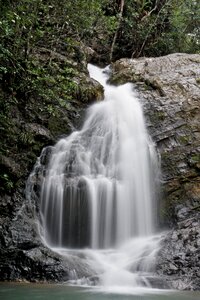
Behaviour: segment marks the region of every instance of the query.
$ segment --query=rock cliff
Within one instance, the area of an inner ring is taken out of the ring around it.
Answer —
[[[101,100],[103,96],[103,89],[100,84],[88,76],[86,60],[77,63],[72,57],[43,48],[39,48],[33,55],[34,67],[32,71],[30,82],[35,88],[27,86],[24,93],[17,93],[5,88],[0,79],[0,104],[3,108],[4,118],[1,122],[0,126],[2,137],[0,144],[0,256],[0,280],[26,280],[30,281],[47,280],[66,280],[72,267],[70,267],[70,259],[66,262],[63,258],[45,247],[39,237],[34,204],[27,199],[25,193],[26,182],[40,153],[45,146],[54,144],[61,136],[69,134],[74,128],[78,128],[82,121],[85,109],[93,102]],[[77,264],[83,270],[81,259]]]
[[[113,64],[112,68],[113,70],[111,81],[116,84],[123,83],[128,81],[133,82],[143,105],[149,131],[156,145],[161,157],[161,167],[162,171],[161,180],[161,189],[159,205],[158,209],[159,213],[159,226],[175,228],[166,237],[163,242],[163,247],[160,253],[161,257],[159,261],[158,273],[167,275],[173,287],[181,289],[200,289],[200,269],[199,260],[200,226],[199,222],[200,200],[200,85],[200,55],[177,54],[173,54],[164,57],[152,58],[143,58],[136,60],[122,59]]]
[[[160,252],[157,267],[157,274],[164,275],[171,286],[180,289],[200,289],[199,258],[200,232],[199,221],[200,199],[200,181],[199,177],[200,163],[200,117],[199,113],[200,105],[200,55],[174,54],[163,57],[134,59],[121,59],[112,65],[111,83],[118,84],[129,82],[133,83],[144,108],[148,129],[156,145],[161,158],[161,170],[162,168],[160,199],[158,210],[159,219],[158,224],[164,228],[172,228],[163,239],[163,246]],[[1,163],[5,170],[16,176],[19,184],[15,189],[14,193],[1,195],[0,202],[1,217],[0,226],[0,280],[19,280],[24,279],[33,281],[42,280],[67,280],[74,257],[66,261],[59,255],[54,253],[46,247],[39,238],[37,224],[35,220],[35,209],[32,204],[24,195],[25,181],[34,164],[34,160],[44,146],[51,144],[61,135],[70,131],[71,124],[78,123],[81,118],[80,111],[93,99],[98,98],[103,92],[97,83],[89,81],[85,72],[84,80],[79,78],[79,87],[84,82],[88,83],[74,103],[73,113],[67,109],[57,116],[52,116],[55,126],[50,122],[38,122],[38,118],[32,117],[30,122],[24,116],[24,108],[17,107],[16,125],[20,123],[24,132],[30,132],[34,140],[33,145],[39,147],[39,151],[32,150],[29,144],[28,149],[29,160],[26,159],[26,153],[17,153],[13,156],[5,155],[1,158]],[[80,274],[90,273],[88,268],[83,264],[81,258],[76,258],[76,264],[79,265]],[[31,108],[27,107],[26,114],[33,116],[33,110],[38,108],[35,101]],[[64,123],[68,124],[68,130],[59,124]],[[86,96],[88,100],[86,104],[78,106],[83,103]],[[22,135],[23,140],[29,137]]]

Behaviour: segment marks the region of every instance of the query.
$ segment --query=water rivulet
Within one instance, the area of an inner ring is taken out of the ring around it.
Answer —
[[[95,274],[97,274],[101,285],[109,287],[116,286],[125,286],[150,285],[149,279],[159,242],[159,238],[155,236],[156,202],[156,182],[158,178],[158,167],[156,151],[146,129],[140,102],[135,95],[131,83],[116,87],[107,84],[108,74],[108,69],[103,70],[89,64],[90,76],[94,78],[104,86],[105,98],[102,102],[92,105],[87,112],[86,120],[81,130],[72,133],[69,137],[61,139],[53,148],[46,171],[41,183],[40,208],[40,224],[42,237],[50,247],[58,249],[63,255],[67,255],[67,251],[83,252],[88,264],[92,265]],[[75,280],[77,275],[72,272]]]

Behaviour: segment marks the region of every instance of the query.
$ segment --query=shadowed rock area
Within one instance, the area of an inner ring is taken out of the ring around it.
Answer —
[[[55,144],[60,137],[71,133],[74,128],[79,128],[83,118],[85,110],[90,104],[103,98],[103,89],[101,85],[93,79],[89,78],[85,60],[78,64],[72,59],[56,52],[41,47],[34,55],[34,58],[37,64],[45,70],[48,69],[48,74],[44,74],[44,81],[41,88],[38,92],[34,91],[29,95],[30,92],[27,87],[28,100],[23,94],[18,96],[17,102],[12,101],[12,96],[0,86],[0,95],[9,106],[9,109],[6,117],[0,145],[0,166],[1,170],[0,185],[0,280],[56,281],[67,280],[70,272],[76,264],[80,277],[88,273],[89,268],[82,263],[82,260],[74,257],[66,261],[62,256],[55,253],[46,247],[40,239],[37,222],[37,206],[34,200],[26,199],[25,190],[26,181],[33,168],[37,158],[45,146]],[[71,75],[64,73],[67,69]]]

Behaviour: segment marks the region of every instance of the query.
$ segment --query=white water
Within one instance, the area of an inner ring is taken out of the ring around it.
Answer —
[[[151,235],[155,234],[155,220],[156,202],[155,183],[158,172],[157,158],[153,143],[147,134],[141,104],[135,95],[131,84],[127,84],[117,87],[106,84],[108,76],[106,71],[89,64],[90,75],[101,83],[105,90],[105,101],[92,105],[88,111],[86,119],[82,129],[71,134],[68,138],[62,139],[55,145],[42,186],[41,199],[41,210],[43,237],[47,244],[66,254],[66,248],[77,249],[85,253],[87,262],[94,270],[94,274],[98,274],[99,284],[108,290],[118,289],[122,290],[128,287],[151,286],[147,278],[152,272],[156,253],[159,247],[159,238]],[[75,278],[77,283],[83,282]]]

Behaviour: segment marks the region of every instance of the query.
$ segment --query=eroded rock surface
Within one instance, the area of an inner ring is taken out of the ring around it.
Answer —
[[[170,286],[179,289],[200,289],[199,274],[199,247],[199,235],[200,185],[199,173],[200,167],[200,55],[174,54],[163,57],[155,58],[143,58],[135,60],[122,59],[113,64],[112,69],[113,73],[111,81],[116,84],[120,83],[133,82],[143,105],[149,131],[156,144],[161,157],[162,167],[162,179],[161,204],[159,208],[160,216],[160,223],[164,226],[170,226],[175,228],[168,233],[163,241],[163,247],[158,258],[157,273],[165,276]],[[23,180],[27,179],[31,163],[33,167],[35,157],[29,149],[26,153],[14,153],[10,155],[0,157],[1,166],[8,172],[14,176],[19,184],[15,193],[2,196],[0,200],[1,219],[0,224],[0,280],[19,280],[23,279],[35,281],[40,280],[67,280],[71,269],[76,265],[82,274],[89,274],[90,270],[80,260],[76,261],[74,257],[66,261],[59,255],[45,247],[40,240],[35,215],[37,211],[37,205],[30,203],[29,198],[25,200]],[[23,112],[17,110],[16,123],[20,121],[23,132],[31,133],[31,136],[22,134],[21,139],[28,144],[33,142],[26,139],[34,138],[33,146],[41,148],[47,144],[51,144],[61,135],[66,133],[66,126],[69,130],[73,127],[72,120],[79,124],[81,109],[76,110],[78,102],[74,102],[74,109],[60,114],[64,117],[58,120],[54,115],[46,124],[50,124],[45,126],[33,118],[33,110],[36,102],[32,102],[33,107],[27,107],[26,111],[31,117],[28,122],[22,118]],[[84,82],[90,81],[88,89],[83,87],[78,95],[82,102],[90,95],[85,104],[89,103],[92,98],[101,98],[102,91],[98,84],[85,78]],[[44,165],[48,160],[48,150],[44,160]],[[81,87],[82,81],[81,76],[77,81]],[[61,122],[64,126],[60,127]]]
[[[113,74],[110,82],[116,83],[133,82],[143,105],[149,131],[156,144],[161,157],[162,179],[161,177],[162,185],[161,198],[159,210],[160,216],[160,223],[165,226],[176,228],[169,232],[164,240],[158,264],[158,273],[166,276],[171,286],[177,289],[200,289],[200,254],[199,250],[200,218],[200,136],[200,55],[177,54],[173,54],[164,57],[152,58],[143,58],[135,60],[122,59],[113,64]]]
[[[194,206],[198,205],[200,198],[200,180],[199,176],[200,170],[200,55],[177,54],[173,54],[164,57],[152,58],[143,58],[136,60],[121,59],[113,65],[113,74],[111,81],[115,83],[121,83],[129,81],[135,84],[139,96],[143,104],[145,114],[149,131],[156,144],[161,156],[162,170],[163,196],[164,200],[161,208],[162,218],[165,217],[165,221],[169,223],[176,223],[174,216],[174,209],[177,204],[183,204],[189,200],[193,202]]]
[[[200,213],[193,208],[188,206],[179,205],[176,209],[177,218],[178,220],[177,224],[177,228],[173,230],[168,233],[163,241],[162,249],[159,254],[157,265],[157,272],[162,276],[166,276],[172,288],[176,289],[187,290],[200,290]]]

